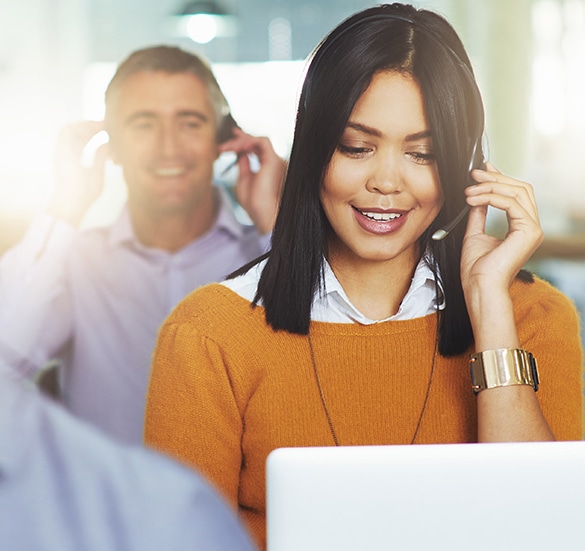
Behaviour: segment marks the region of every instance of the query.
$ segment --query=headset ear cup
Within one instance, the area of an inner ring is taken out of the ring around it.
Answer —
[[[233,137],[233,130],[238,126],[230,112],[222,120],[218,133],[217,138],[218,143],[223,143]]]

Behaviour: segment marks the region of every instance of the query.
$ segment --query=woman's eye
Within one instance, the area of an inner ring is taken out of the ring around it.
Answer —
[[[407,155],[413,160],[417,163],[422,164],[430,164],[435,162],[435,157],[434,153],[412,152],[408,152]]]
[[[371,148],[350,146],[343,144],[338,144],[338,150],[343,154],[352,157],[361,157],[367,154],[373,150]]]

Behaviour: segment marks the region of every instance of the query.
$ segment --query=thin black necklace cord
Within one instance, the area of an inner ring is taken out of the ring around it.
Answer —
[[[412,438],[410,444],[414,444],[418,435],[427,406],[429,401],[432,384],[434,377],[438,349],[440,318],[440,314],[437,301],[436,324],[433,355],[429,379],[423,404],[419,418]],[[308,339],[313,370],[320,396],[321,401],[327,421],[335,446],[340,446],[339,441],[331,418],[318,372],[314,349],[310,331],[309,330]]]
[[[334,442],[335,446],[339,446],[339,443],[337,437],[331,418],[326,402],[324,394],[318,373],[317,367],[311,335],[309,329],[308,338],[313,369],[321,400],[321,401]]]
[[[429,400],[435,369],[438,350],[440,317],[440,313],[437,307],[436,318],[436,325],[434,349],[430,375],[425,397],[417,425],[410,444],[414,444],[418,435],[422,422]]]

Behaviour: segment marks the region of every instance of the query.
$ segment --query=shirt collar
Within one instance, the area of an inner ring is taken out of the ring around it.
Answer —
[[[312,320],[319,321],[356,322],[364,325],[368,325],[393,320],[411,319],[424,316],[444,307],[444,295],[440,282],[436,290],[435,277],[429,265],[427,255],[418,262],[408,291],[403,300],[397,313],[383,320],[372,320],[361,313],[352,303],[327,261],[324,261],[324,282],[323,289],[315,298],[312,310]]]
[[[226,190],[219,187],[215,187],[215,192],[219,202],[219,206],[218,215],[213,225],[206,235],[213,232],[224,231],[231,234],[236,238],[240,238],[243,234],[244,230],[242,223],[237,218],[232,201]],[[118,219],[111,228],[109,242],[112,248],[126,244],[130,244],[140,249],[150,249],[139,242],[134,232],[129,212],[127,205],[125,205]]]

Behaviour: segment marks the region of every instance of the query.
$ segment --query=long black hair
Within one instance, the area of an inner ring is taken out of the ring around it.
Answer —
[[[466,224],[459,224],[445,240],[437,241],[430,239],[433,233],[455,217],[465,205],[464,188],[471,184],[469,173],[470,159],[476,167],[482,162],[481,139],[484,128],[483,104],[470,61],[458,36],[450,24],[436,13],[404,4],[395,3],[377,6],[354,14],[339,25],[317,46],[310,60],[299,101],[294,138],[282,199],[272,238],[272,248],[260,278],[254,305],[261,300],[265,309],[267,322],[275,329],[301,334],[308,334],[313,297],[321,289],[329,223],[322,209],[319,197],[323,176],[342,135],[355,104],[378,72],[392,70],[411,74],[421,87],[432,136],[439,176],[445,200],[440,213],[420,238],[420,251],[431,251],[431,267],[444,292],[446,305],[441,320],[439,350],[442,355],[456,355],[466,350],[474,340],[463,294],[460,276],[461,251]]]

